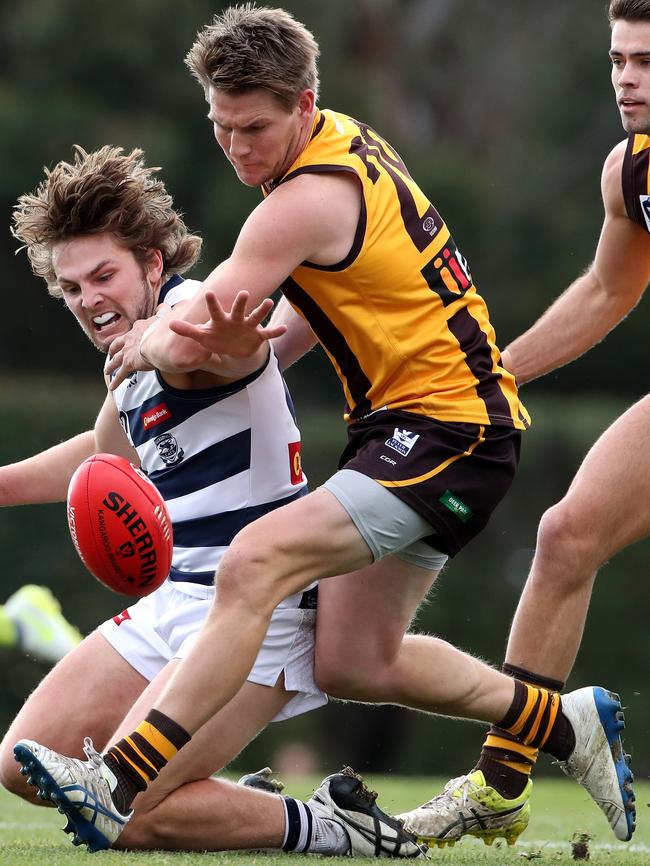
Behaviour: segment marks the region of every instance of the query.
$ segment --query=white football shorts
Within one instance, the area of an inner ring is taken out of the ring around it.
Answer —
[[[202,597],[185,593],[168,581],[157,590],[99,626],[99,631],[124,659],[150,682],[173,658],[182,658],[187,655],[210,609],[214,593],[214,587],[192,587],[201,590]],[[314,635],[316,609],[284,608],[275,609],[262,647],[247,680],[254,683],[273,687],[283,672],[286,691],[298,692],[272,721],[280,721],[314,709],[327,703],[327,696],[319,690],[314,680]]]

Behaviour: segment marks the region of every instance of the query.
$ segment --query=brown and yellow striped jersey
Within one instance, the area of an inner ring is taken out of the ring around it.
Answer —
[[[347,420],[355,420],[381,408],[397,409],[426,415],[439,420],[508,426],[523,429],[529,425],[529,417],[519,400],[514,379],[502,366],[485,302],[476,290],[468,267],[443,220],[409,174],[395,150],[367,125],[329,109],[317,112],[310,141],[286,173],[272,185],[272,189],[304,172],[352,171],[360,181],[362,193],[361,210],[353,246],[343,261],[328,267],[305,261],[281,287],[288,300],[308,321],[341,378],[348,405]]]
[[[650,136],[631,133],[629,136],[622,169],[622,187],[626,211],[630,219],[650,233]]]

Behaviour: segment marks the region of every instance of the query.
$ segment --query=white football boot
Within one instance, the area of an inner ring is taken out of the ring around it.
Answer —
[[[111,796],[116,784],[115,776],[105,764],[100,754],[96,752],[90,739],[84,738],[84,752],[89,760],[85,761],[64,756],[31,740],[21,740],[14,747],[14,757],[22,766],[20,772],[28,777],[27,782],[37,788],[40,799],[49,800],[69,819],[64,832],[73,834],[72,843],[76,845],[86,844],[89,851],[94,852],[109,848],[118,837],[133,814],[122,815],[116,809]]]
[[[510,846],[514,844],[529,822],[532,781],[528,781],[522,793],[516,798],[508,800],[487,784],[482,771],[475,770],[467,775],[453,779],[445,785],[443,792],[414,810],[395,816],[403,822],[405,828],[415,834],[419,842],[440,847],[451,846],[464,835],[470,835],[482,839],[485,844],[491,845],[496,838],[503,837]]]
[[[400,821],[384,813],[376,804],[377,794],[369,790],[358,775],[348,767],[341,772],[328,776],[316,790],[307,803],[315,815],[323,819],[337,822],[345,829],[350,841],[348,856],[419,858],[426,856],[426,845],[419,844],[413,834],[405,830]]]
[[[4,606],[6,614],[16,627],[18,634],[18,643],[22,650],[42,661],[55,663],[62,658],[82,640],[81,633],[62,616],[60,605],[48,588],[34,585],[25,585],[13,594],[6,602]]]
[[[632,785],[633,776],[629,766],[630,760],[624,751],[620,733],[625,726],[624,715],[619,696],[600,687],[586,687],[561,696],[562,711],[571,724],[576,738],[575,747],[567,760],[559,763],[564,772],[583,786],[603,811],[617,839],[627,841],[631,839],[636,824],[635,798]]]

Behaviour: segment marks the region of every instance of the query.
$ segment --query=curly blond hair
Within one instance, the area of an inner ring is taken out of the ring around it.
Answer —
[[[290,111],[296,106],[300,93],[307,88],[313,90],[317,98],[319,83],[317,63],[319,47],[312,33],[289,13],[284,10],[255,6],[252,2],[228,7],[199,32],[185,62],[206,91],[211,86],[225,92],[236,93],[258,88],[271,92],[286,110]]]
[[[25,247],[34,273],[44,278],[52,296],[62,297],[52,265],[52,248],[58,242],[80,235],[110,233],[119,244],[132,251],[138,261],[145,263],[153,249],[161,250],[166,276],[184,272],[198,261],[202,243],[200,236],[190,234],[163,183],[156,175],[160,168],[146,167],[143,151],[136,148],[126,155],[122,148],[108,145],[90,153],[75,144],[73,162],[60,161],[52,170],[45,168],[45,178],[33,193],[22,195],[14,208],[12,233]]]

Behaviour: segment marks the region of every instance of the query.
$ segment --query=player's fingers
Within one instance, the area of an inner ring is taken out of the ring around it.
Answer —
[[[192,339],[198,340],[202,334],[201,330],[197,325],[178,319],[171,319],[168,324],[169,329],[180,336],[188,337]]]
[[[240,290],[236,296],[232,304],[230,312],[230,316],[232,320],[243,321],[245,317],[247,304],[249,299],[249,293],[245,290]]]
[[[275,326],[270,326],[266,327],[261,330],[260,335],[266,340],[270,340],[280,336],[287,331],[287,326],[283,324]]]
[[[207,291],[205,297],[206,304],[210,318],[214,321],[221,322],[224,320],[225,316],[223,308],[216,295],[212,291]]]
[[[111,342],[108,348],[108,357],[111,358],[118,352],[122,350],[124,346],[124,337],[115,337]]]
[[[108,388],[109,391],[114,391],[127,377],[130,371],[127,367],[121,366],[116,371],[110,380]]]
[[[112,373],[119,368],[122,363],[123,353],[121,350],[110,354],[105,365],[105,371],[108,375]]]
[[[255,325],[260,324],[272,309],[275,303],[270,298],[266,298],[254,309],[252,310],[247,319],[247,321]]]

